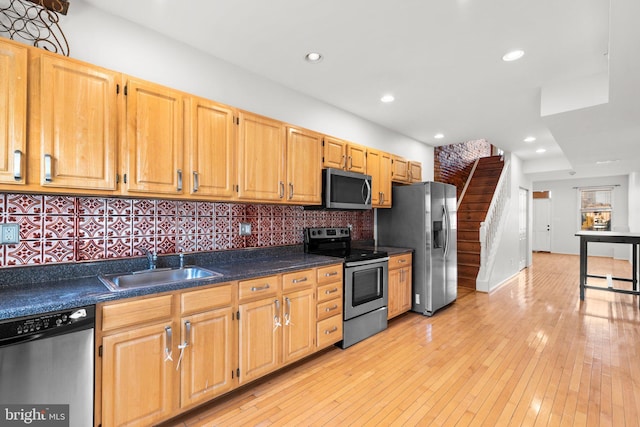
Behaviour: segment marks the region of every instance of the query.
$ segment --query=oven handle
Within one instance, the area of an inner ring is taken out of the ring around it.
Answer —
[[[347,262],[344,264],[346,268],[363,266],[368,265],[375,264],[383,262],[387,262],[389,261],[389,257],[384,257],[382,258],[378,258],[369,260],[359,261],[355,261]]]

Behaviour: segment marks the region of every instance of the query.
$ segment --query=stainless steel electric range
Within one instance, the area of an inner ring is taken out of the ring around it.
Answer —
[[[388,280],[388,254],[384,251],[356,248],[351,248],[351,230],[346,227],[330,227],[328,228],[305,228],[304,233],[304,251],[309,253],[340,258],[344,260],[344,286],[343,339],[339,344],[343,349],[363,340],[387,328]]]

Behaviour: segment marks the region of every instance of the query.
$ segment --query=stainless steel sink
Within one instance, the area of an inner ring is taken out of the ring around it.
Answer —
[[[149,287],[191,280],[221,276],[222,274],[196,266],[189,266],[184,268],[168,269],[164,268],[160,269],[146,270],[129,273],[120,273],[104,275],[99,275],[98,278],[111,290],[117,291],[136,288]]]

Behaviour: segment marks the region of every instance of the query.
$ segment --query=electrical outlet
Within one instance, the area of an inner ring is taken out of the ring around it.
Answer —
[[[19,225],[16,223],[12,223],[10,224],[0,224],[0,244],[14,244],[19,243]]]
[[[251,224],[249,223],[245,223],[241,222],[239,225],[239,235],[242,236],[246,236],[251,235]]]

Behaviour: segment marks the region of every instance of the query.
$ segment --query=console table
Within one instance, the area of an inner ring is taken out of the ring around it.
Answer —
[[[640,244],[640,233],[609,232],[603,231],[580,231],[574,234],[580,238],[580,299],[584,301],[585,289],[592,289],[636,295],[640,295],[638,288],[638,247]],[[611,279],[632,283],[632,290],[622,289],[611,287],[591,286],[587,284],[587,277],[607,279],[607,276],[595,275],[587,274],[588,244],[590,242],[621,243],[632,245],[632,278],[627,278],[611,277]]]

